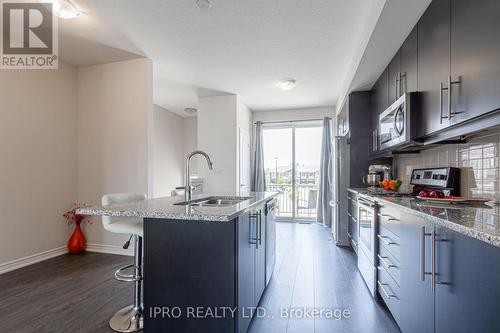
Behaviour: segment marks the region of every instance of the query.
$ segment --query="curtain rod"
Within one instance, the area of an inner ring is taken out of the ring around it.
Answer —
[[[314,119],[296,120],[278,121],[261,121],[262,124],[271,124],[288,123],[306,122],[317,121],[321,121],[325,118],[320,118],[322,119]],[[330,117],[326,117],[331,120],[332,118]],[[256,124],[257,124],[257,122],[253,123]]]

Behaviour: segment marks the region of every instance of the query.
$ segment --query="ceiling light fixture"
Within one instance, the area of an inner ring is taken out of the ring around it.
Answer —
[[[190,107],[186,108],[185,107],[184,112],[189,115],[193,115],[197,113],[197,109],[195,108],[188,108]]]
[[[210,8],[211,8],[212,5],[210,1],[208,0],[196,0],[196,5],[201,9],[206,10]]]
[[[53,11],[54,15],[60,18],[65,19],[70,19],[78,17],[82,14],[81,13],[73,2],[69,0],[54,0],[53,3]]]
[[[293,79],[284,79],[277,83],[278,87],[279,87],[284,90],[290,90],[296,87],[297,84],[295,80]]]

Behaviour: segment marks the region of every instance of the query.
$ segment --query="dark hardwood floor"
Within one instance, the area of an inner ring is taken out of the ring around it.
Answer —
[[[132,303],[133,295],[133,284],[117,282],[112,275],[116,269],[133,261],[133,257],[92,253],[86,253],[81,255],[66,255],[58,257],[4,274],[0,276],[0,332],[24,333],[31,332],[48,332],[52,333],[67,332],[113,332],[108,326],[108,320],[119,309]]]
[[[271,283],[263,297],[261,304],[266,310],[266,317],[253,320],[250,333],[282,333],[356,332],[399,332],[398,328],[384,307],[372,299],[356,267],[356,259],[352,250],[334,247],[327,229],[315,224],[277,223],[277,266]],[[114,280],[113,273],[117,268],[131,262],[132,257],[91,253],[76,256],[66,255],[1,275],[0,280],[0,332],[22,333],[27,332],[112,332],[108,327],[108,320],[117,310],[131,303],[133,288],[132,283],[121,283]],[[281,316],[282,309],[296,308],[300,310],[305,307],[320,309],[348,309],[351,317],[338,320],[323,318],[309,319]]]

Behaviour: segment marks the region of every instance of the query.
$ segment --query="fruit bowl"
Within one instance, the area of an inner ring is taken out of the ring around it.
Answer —
[[[379,182],[380,187],[388,191],[397,191],[401,185],[402,182],[400,180],[396,179],[393,180],[385,179],[383,181]]]

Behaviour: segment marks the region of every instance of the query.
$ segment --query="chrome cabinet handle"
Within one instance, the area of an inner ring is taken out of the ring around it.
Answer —
[[[348,232],[347,233],[348,237],[352,239],[352,235]]]
[[[258,248],[258,240],[259,242],[258,235],[258,231],[259,227],[258,224],[259,214],[257,213],[253,213],[255,214],[249,214],[250,222],[252,219],[256,219],[255,220],[256,229],[255,238],[252,237],[251,230],[251,225],[249,229],[250,229],[249,234],[250,244],[256,245],[256,248]]]
[[[400,73],[400,82],[399,80],[400,86],[400,96],[406,93],[407,88],[407,84],[406,82],[407,78],[406,72],[403,74]],[[402,89],[403,84],[404,81],[404,90],[403,87]],[[404,80],[403,79],[404,77]]]
[[[384,259],[389,259],[389,258],[385,256],[383,257],[379,255],[381,254],[379,254],[377,255],[380,261],[383,265],[387,267],[387,269],[393,268],[397,267],[397,266],[391,263],[387,263]]]
[[[260,246],[262,243],[262,212],[260,209],[258,215],[259,216],[258,221],[259,219],[259,232],[258,236],[259,244]]]
[[[388,286],[388,284],[386,283],[382,283],[379,281],[377,281],[378,284],[385,295],[387,299],[396,298],[397,300],[397,296],[393,294],[389,294],[385,289],[384,286]]]
[[[398,77],[399,73],[396,73],[394,78],[395,80],[394,79],[395,83],[395,94],[397,100],[398,94],[398,84],[399,80]]]
[[[451,81],[451,76],[448,76],[448,101],[447,105],[448,113],[448,119],[450,119],[451,121],[452,116],[458,114],[462,112],[452,112],[452,104],[451,100],[452,96],[452,88],[453,84],[459,84],[461,83],[460,78],[456,81]]]
[[[441,81],[440,84],[439,90],[440,90],[439,96],[439,100],[440,116],[440,124],[444,123],[443,122],[443,119],[447,119],[448,118],[447,116],[443,116],[443,110],[442,106],[443,98],[443,90],[447,90],[448,88],[443,87],[443,83]]]
[[[422,226],[421,230],[420,247],[420,266],[421,280],[425,282],[425,275],[432,275],[432,272],[425,272],[425,237],[428,236],[432,236],[432,233],[426,233],[425,230],[425,226]]]
[[[432,237],[431,256],[431,287],[432,291],[435,291],[436,281],[436,232],[432,230]]]
[[[381,218],[388,220],[386,221],[392,221],[399,222],[401,221],[388,215],[383,214],[379,213],[376,214]]]
[[[378,235],[376,236],[381,240],[387,245],[389,246],[392,245],[397,244],[391,240],[390,239],[388,236],[384,236]],[[388,239],[390,240],[387,240]]]

